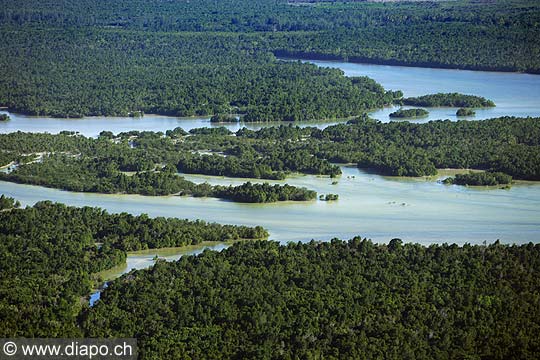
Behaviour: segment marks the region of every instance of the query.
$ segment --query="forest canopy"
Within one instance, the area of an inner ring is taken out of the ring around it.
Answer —
[[[137,116],[148,113],[178,116],[209,116],[219,114],[244,114],[244,121],[289,121],[345,118],[392,103],[395,96],[369,78],[346,78],[341,71],[293,61],[280,61],[276,57],[327,59],[419,66],[510,71],[540,72],[540,14],[540,3],[529,0],[509,0],[493,2],[398,2],[394,3],[350,2],[317,3],[301,7],[286,0],[204,0],[194,1],[124,0],[106,3],[96,0],[75,1],[37,0],[4,0],[0,9],[0,67],[4,70],[0,82],[0,106],[7,106],[11,111],[59,117],[104,116]]]
[[[124,263],[126,259],[126,251],[152,248],[173,247],[199,244],[204,241],[220,241],[243,239],[262,239],[268,236],[267,231],[259,226],[255,227],[237,226],[159,217],[151,218],[144,214],[136,216],[125,213],[111,215],[102,209],[87,207],[77,208],[45,201],[23,209],[16,209],[17,201],[1,196],[0,202],[11,203],[7,210],[0,211],[0,296],[0,337],[65,337],[82,335],[76,317],[83,307],[83,302],[97,282],[96,273]]]
[[[540,246],[531,243],[523,245],[502,245],[498,242],[485,246],[430,245],[404,244],[398,238],[380,246],[365,239],[355,238],[347,242],[341,241],[280,244],[273,242],[253,242],[237,244],[221,252],[207,251],[200,255],[184,257],[173,263],[159,262],[150,270],[133,272],[111,283],[94,307],[84,312],[82,326],[88,337],[137,337],[142,360],[158,357],[225,359],[252,358],[283,359],[303,358],[354,359],[388,359],[479,358],[501,359],[534,357],[540,347],[540,308],[536,305],[540,300]]]
[[[471,108],[492,107],[496,106],[494,102],[483,97],[471,95],[467,95],[456,93],[438,93],[436,94],[405,98],[401,100],[403,104],[412,106],[433,107],[458,107]]]

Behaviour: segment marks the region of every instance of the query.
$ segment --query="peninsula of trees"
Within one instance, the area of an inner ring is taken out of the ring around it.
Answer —
[[[208,241],[222,241],[240,239],[265,239],[269,234],[261,227],[245,227],[159,217],[150,219],[147,215],[110,214],[101,209],[87,207],[79,208],[56,204],[47,201],[22,209],[11,208],[0,212],[0,331],[1,337],[66,337],[83,335],[77,321],[77,316],[85,306],[85,299],[98,280],[94,274],[125,262],[127,251],[142,249],[190,245]],[[14,205],[13,199],[2,198],[3,203],[7,199]]]
[[[416,97],[411,97],[402,99],[401,102],[406,105],[428,107],[454,107],[471,108],[492,107],[496,106],[494,102],[485,98],[479,96],[459,94],[460,93],[436,93],[438,94],[427,95]]]
[[[174,139],[167,137],[162,139],[163,133],[125,133],[122,139],[111,139],[110,134],[105,132],[99,139],[87,138],[68,132],[56,135],[24,133],[16,133],[0,135],[0,142],[4,156],[3,161],[18,161],[16,169],[7,173],[0,173],[0,179],[20,183],[39,185],[73,191],[86,192],[138,194],[151,196],[160,195],[188,195],[198,197],[213,197],[244,202],[303,201],[316,199],[316,192],[306,189],[288,185],[248,184],[234,187],[212,186],[207,183],[197,184],[187,180],[177,174],[177,164],[182,156],[174,151]],[[137,145],[134,134],[139,134],[138,141],[150,140],[154,147],[148,149],[146,144]],[[174,137],[181,132],[175,131],[169,133]],[[21,153],[27,154],[21,161]]]
[[[447,184],[464,185],[483,186],[487,186],[504,185],[511,184],[512,180],[511,176],[503,173],[497,172],[471,172],[463,174],[457,174],[453,177],[449,177],[443,180],[443,183]]]

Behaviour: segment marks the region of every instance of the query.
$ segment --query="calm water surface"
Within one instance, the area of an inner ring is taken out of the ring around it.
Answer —
[[[443,69],[346,63],[326,61],[308,61],[319,66],[337,68],[342,69],[347,76],[367,76],[377,81],[387,90],[402,90],[405,97],[417,96],[441,92],[457,92],[465,94],[482,96],[494,101],[498,105],[494,108],[477,109],[475,117],[466,117],[462,119],[475,119],[479,120],[503,116],[540,117],[540,75]],[[455,115],[457,108],[425,108],[430,112],[430,116],[416,121],[421,122],[439,119],[458,119]],[[371,116],[382,121],[389,121],[388,114],[396,109],[394,107],[374,112]]]
[[[328,240],[334,237],[347,239],[360,234],[379,242],[388,242],[391,238],[398,237],[406,241],[428,244],[445,242],[470,243],[490,242],[497,239],[509,243],[539,242],[540,238],[540,184],[526,183],[515,185],[509,190],[476,188],[442,185],[433,180],[388,178],[367,173],[352,167],[342,167],[343,173],[336,186],[329,177],[298,176],[287,179],[287,183],[316,190],[320,194],[337,193],[341,198],[335,202],[312,201],[265,204],[242,204],[211,198],[169,197],[149,197],[134,195],[110,195],[70,192],[34,186],[0,182],[0,192],[18,199],[24,204],[31,205],[37,201],[46,199],[77,206],[99,206],[112,212],[147,213],[151,216],[164,216],[248,225],[262,225],[270,231],[270,238],[281,242],[296,241],[308,241],[312,239]],[[198,182],[207,181],[213,184],[240,184],[247,180],[194,175],[185,178]]]

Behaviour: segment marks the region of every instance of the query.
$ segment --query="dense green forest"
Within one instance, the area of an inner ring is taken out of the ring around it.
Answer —
[[[83,335],[76,323],[76,318],[92,288],[96,284],[95,273],[125,262],[127,251],[142,249],[198,244],[204,241],[222,241],[234,239],[258,239],[267,237],[268,233],[261,227],[253,228],[159,217],[152,219],[145,215],[109,214],[104,210],[89,207],[77,208],[45,201],[24,209],[11,208],[0,212],[0,293],[0,337],[62,337]],[[9,201],[15,206],[14,199],[2,197],[0,202]]]
[[[136,132],[125,133],[122,141],[116,142],[110,139],[110,134],[104,133],[99,139],[87,138],[67,132],[56,135],[25,133],[0,134],[0,143],[5,162],[18,157],[23,153],[27,154],[14,170],[7,173],[0,173],[0,179],[13,182],[45,186],[80,192],[119,193],[151,195],[188,195],[198,197],[213,197],[244,202],[303,201],[316,199],[316,192],[288,185],[249,184],[235,187],[212,186],[207,183],[196,184],[178,175],[176,162],[182,157],[173,149],[174,141],[171,137],[162,138],[163,133],[140,133],[141,143],[146,137],[157,143],[151,152],[144,146],[136,147],[131,140]],[[169,132],[174,138],[180,132]]]
[[[27,29],[31,27],[117,29],[124,31],[165,32],[233,33],[256,34],[263,50],[350,60],[430,66],[502,70],[540,71],[538,56],[540,47],[538,22],[540,18],[540,4],[530,0],[509,0],[493,2],[476,1],[371,3],[342,1],[298,6],[286,0],[225,0],[217,2],[209,0],[163,2],[159,0],[124,0],[104,5],[96,0],[87,0],[75,2],[64,0],[28,1],[4,0],[0,15],[0,23],[12,27]]]
[[[456,112],[456,116],[460,117],[469,116],[475,116],[476,114],[477,113],[473,110],[468,108],[459,108]]]
[[[3,161],[10,162],[25,154],[18,168],[7,174],[0,174],[2,180],[49,186],[77,191],[138,193],[147,195],[170,194],[183,194],[197,196],[215,196],[233,200],[270,201],[274,199],[305,200],[316,198],[312,191],[285,186],[272,186],[257,184],[228,188],[192,183],[179,176],[176,171],[236,177],[282,179],[292,172],[338,176],[342,170],[334,163],[350,163],[388,175],[411,176],[435,175],[438,168],[471,168],[505,173],[516,179],[540,180],[540,120],[536,118],[518,118],[506,117],[476,122],[464,121],[435,121],[424,124],[401,122],[382,123],[363,116],[344,124],[327,127],[323,130],[313,127],[282,126],[265,128],[255,131],[244,128],[232,135],[224,128],[193,130],[190,135],[178,128],[164,133],[133,131],[116,135],[105,132],[96,139],[66,133],[57,135],[21,133],[0,134],[0,147]],[[46,152],[40,161],[28,162],[35,159],[35,154]]]
[[[495,102],[479,96],[459,94],[460,93],[436,93],[438,94],[433,94],[415,97],[404,98],[401,102],[406,105],[428,107],[461,107],[468,108],[495,107]]]
[[[260,203],[282,201],[301,201],[312,200],[316,198],[317,192],[303,188],[299,188],[286,184],[282,186],[278,185],[271,185],[267,183],[259,184],[252,184],[250,181],[244,184],[236,187],[230,186],[215,186],[215,192],[216,196],[240,202],[255,202]]]
[[[87,310],[82,317],[82,329],[90,337],[137,337],[141,358],[212,359],[424,359],[445,358],[520,359],[535,357],[540,350],[540,278],[540,246],[531,244],[475,246],[402,244],[399,238],[378,246],[366,239],[356,238],[348,242],[341,241],[280,244],[273,242],[253,242],[237,244],[221,252],[207,251],[198,256],[183,257],[176,263],[159,262],[150,270],[133,272],[111,283],[94,307]]]
[[[448,184],[464,185],[485,186],[491,186],[503,184],[510,184],[512,181],[512,177],[506,174],[498,172],[472,172],[464,174],[457,174],[453,177],[449,177],[444,179],[443,183]]]
[[[408,118],[425,117],[429,115],[429,113],[427,110],[419,108],[413,108],[411,109],[400,109],[393,112],[389,114],[390,119],[391,118]]]
[[[1,195],[0,196],[0,211],[8,209],[17,208],[21,207],[20,206],[20,202],[15,200],[15,199],[8,197],[7,197],[3,194]]]
[[[259,40],[255,35],[203,33],[150,33],[109,29],[56,29],[52,30],[15,28],[3,31],[5,40],[0,45],[0,65],[6,72],[0,80],[0,105],[8,106],[10,110],[32,114],[66,117],[79,117],[85,115],[128,115],[136,111],[177,116],[209,115],[220,113],[244,113],[243,121],[307,120],[343,118],[356,115],[368,109],[381,107],[394,101],[394,93],[385,91],[379,84],[365,77],[346,78],[340,70],[320,68],[314,65],[276,61],[272,54],[258,49]]]
[[[357,115],[364,110],[383,106],[395,100],[395,94],[385,92],[378,84],[366,78],[345,78],[340,70],[318,68],[308,64],[279,61],[275,57],[285,55],[411,65],[540,72],[540,3],[526,0],[489,2],[385,3],[339,2],[298,6],[285,0],[163,1],[125,0],[104,4],[98,0],[70,1],[4,0],[0,9],[0,67],[4,70],[0,82],[0,106],[8,106],[12,111],[64,117],[79,117],[85,115],[133,115],[152,113],[180,116],[243,113],[245,121],[333,119]]]

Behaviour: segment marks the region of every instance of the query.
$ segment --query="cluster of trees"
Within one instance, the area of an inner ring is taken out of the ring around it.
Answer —
[[[0,114],[0,121],[6,121],[10,120],[10,117],[6,114]]]
[[[4,210],[8,210],[14,208],[19,208],[21,204],[17,199],[17,202],[14,198],[8,197],[7,197],[3,194],[1,195],[0,196],[0,211]]]
[[[84,301],[98,280],[94,274],[125,262],[127,251],[142,249],[198,244],[204,241],[222,241],[232,239],[258,239],[267,237],[268,233],[261,227],[236,226],[168,218],[150,218],[146,215],[134,216],[124,213],[112,215],[98,208],[76,208],[45,201],[24,209],[13,209],[9,211],[0,211],[0,306],[0,337],[66,337],[83,335],[77,323],[77,317],[83,307]],[[13,199],[2,196],[0,201],[12,207],[17,203]]]
[[[453,177],[449,177],[443,180],[443,183],[448,184],[464,185],[485,186],[492,186],[496,185],[505,184],[503,185],[511,184],[512,180],[512,176],[499,172],[491,172],[488,171],[484,172],[471,172],[464,174],[457,174]]]
[[[540,308],[536,305],[540,300],[540,245],[503,245],[498,242],[488,245],[433,245],[403,244],[398,238],[380,246],[359,237],[347,242],[340,241],[280,244],[273,242],[252,242],[235,245],[221,252],[207,251],[197,256],[182,257],[178,262],[159,262],[150,270],[133,272],[110,283],[98,302],[81,317],[85,335],[92,337],[137,337],[141,359],[170,357],[180,359],[196,358],[219,359],[257,358],[400,359],[467,358],[471,357],[496,359],[534,358],[539,350]]]
[[[316,199],[317,192],[304,188],[300,188],[286,184],[284,185],[271,185],[267,183],[259,184],[252,184],[250,181],[242,185],[234,187],[232,186],[215,186],[214,191],[216,196],[222,198],[229,199],[233,201],[245,202],[263,203],[281,201],[306,201]]]
[[[467,108],[461,108],[456,111],[456,116],[461,117],[469,116],[473,116],[476,115],[475,111],[471,109]]]
[[[231,123],[237,122],[239,121],[237,117],[229,114],[215,114],[210,118],[210,122],[215,123]]]
[[[411,97],[402,99],[401,102],[406,105],[429,107],[458,107],[471,108],[492,107],[496,106],[494,102],[483,97],[471,95],[466,95],[458,93],[438,93],[436,94],[427,95],[416,97]]]
[[[339,195],[337,194],[329,194],[323,195],[322,193],[319,197],[320,200],[323,201],[335,201],[339,199]]]
[[[419,108],[414,108],[410,109],[400,109],[396,111],[389,114],[389,117],[394,118],[409,118],[424,117],[429,115],[429,113],[427,110]]]

